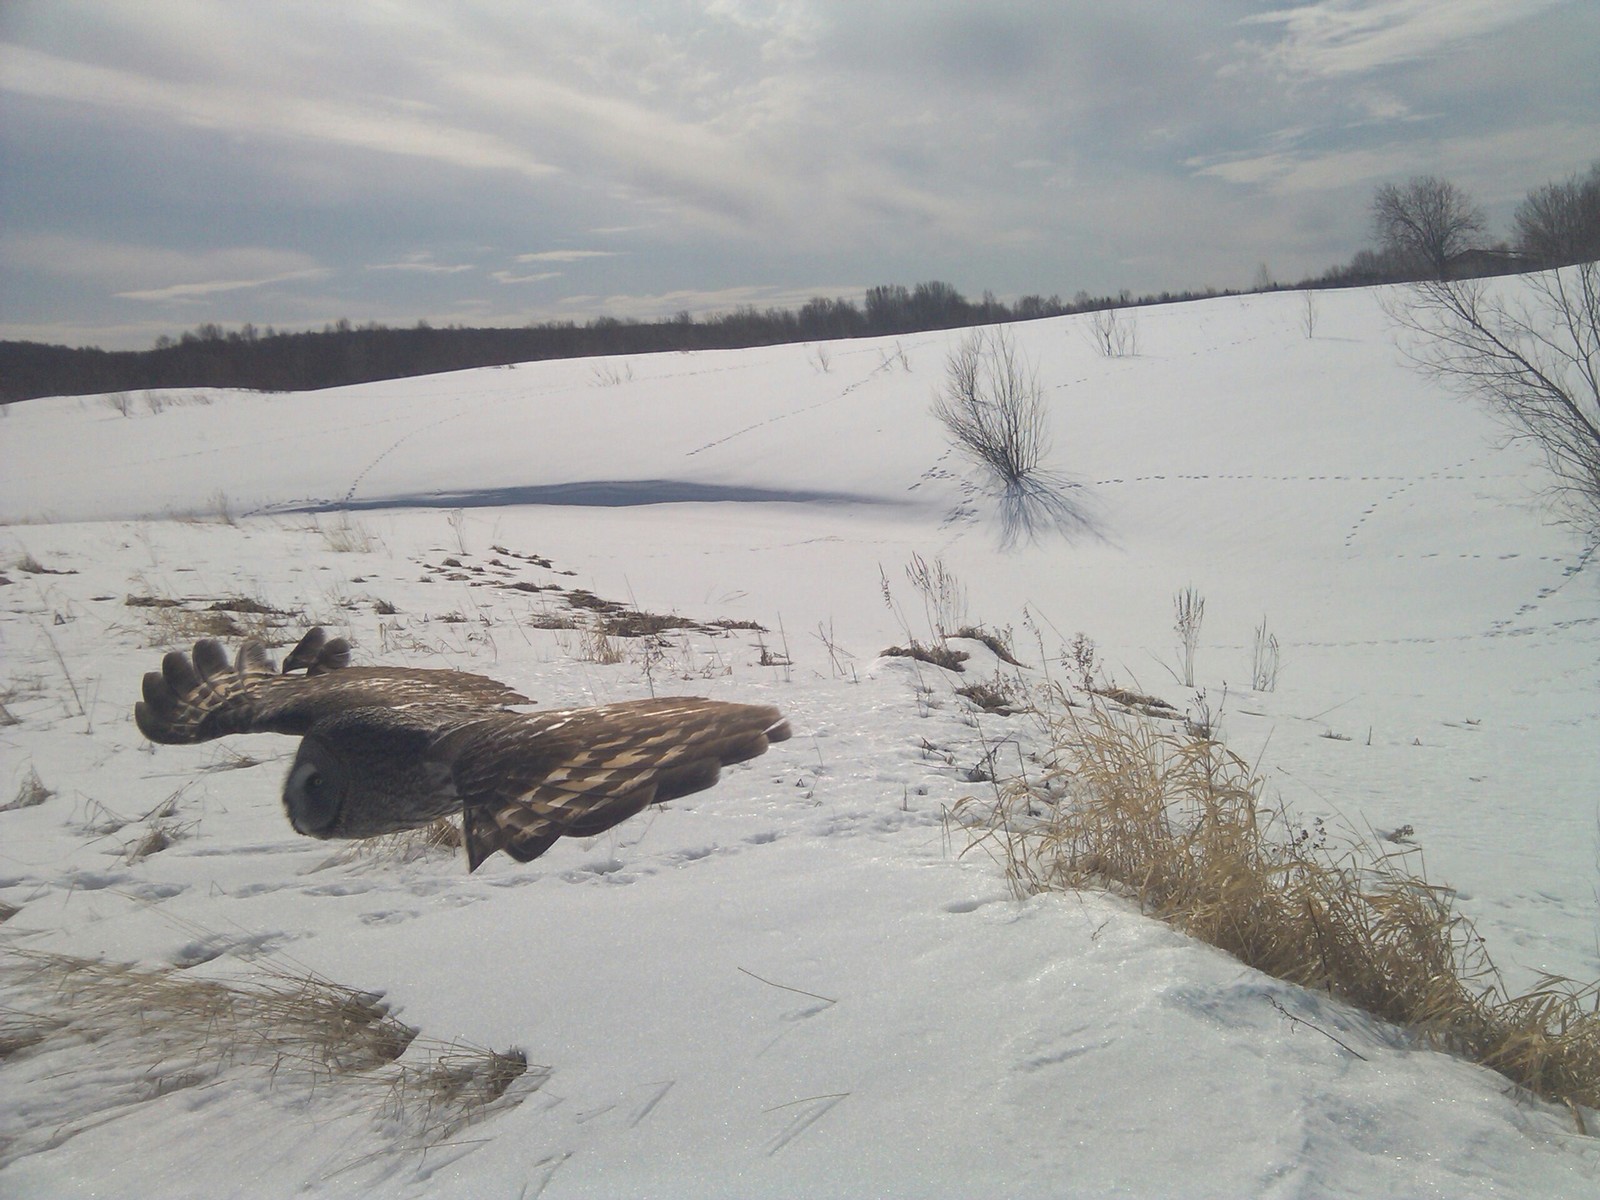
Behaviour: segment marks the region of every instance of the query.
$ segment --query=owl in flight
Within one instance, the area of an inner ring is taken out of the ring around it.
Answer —
[[[289,820],[299,833],[319,838],[363,838],[427,825],[441,816],[461,814],[470,871],[500,849],[523,863],[541,855],[561,836],[595,836],[648,806],[711,787],[723,766],[753,758],[791,735],[788,724],[776,708],[683,697],[653,699],[530,714],[509,707],[530,703],[523,695],[487,677],[453,670],[350,666],[350,645],[314,627],[288,656],[280,673],[259,642],[245,642],[232,663],[216,640],[199,641],[191,658],[173,651],[143,681],[143,700],[135,705],[136,724],[149,740],[166,744],[199,743],[235,733],[272,732],[303,737],[282,791]]]

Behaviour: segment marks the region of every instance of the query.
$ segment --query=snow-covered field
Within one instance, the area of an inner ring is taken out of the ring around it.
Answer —
[[[1218,717],[1221,733],[1305,822],[1334,817],[1377,836],[1409,825],[1433,880],[1450,883],[1515,989],[1545,973],[1600,978],[1600,563],[1539,508],[1542,466],[1480,411],[1404,368],[1373,292],[1321,295],[1315,338],[1304,337],[1297,295],[1228,299],[1139,311],[1137,357],[1099,357],[1079,317],[1014,326],[1053,408],[1053,467],[1082,483],[1098,535],[1001,547],[995,516],[928,411],[959,333],[730,352],[530,364],[303,394],[137,393],[126,417],[98,397],[17,403],[0,422],[2,803],[49,797],[0,810],[0,950],[75,955],[237,983],[313,975],[383,997],[424,1039],[522,1051],[538,1067],[476,1123],[431,1140],[397,1117],[382,1079],[323,1078],[212,1056],[183,1075],[66,1033],[0,1057],[0,1194],[20,1196],[1450,1196],[1600,1195],[1600,1143],[1490,1072],[1430,1051],[1326,998],[1270,980],[1098,893],[1012,898],[1001,869],[944,819],[994,746],[1002,767],[1040,745],[1034,720],[977,712],[953,690],[1001,666],[976,642],[965,677],[878,652],[930,632],[928,607],[905,573],[914,554],[960,581],[967,620],[1011,632],[1029,682],[1070,680],[1059,655],[1079,631],[1094,641],[1104,678]],[[292,740],[264,736],[152,751],[129,719],[140,681],[216,601],[243,597],[282,611],[283,640],[318,622],[354,638],[358,661],[462,668],[494,676],[551,706],[681,692],[780,705],[796,735],[704,791],[521,866],[500,855],[469,876],[460,857],[346,852],[293,834],[277,799]],[[604,664],[580,629],[550,629],[573,589],[696,622],[756,622],[767,631],[683,629]],[[1193,586],[1206,600],[1193,689],[1177,684],[1174,594]],[[72,1003],[12,971],[0,1006],[70,1015]],[[1276,689],[1251,691],[1253,633],[1263,620],[1282,648]],[[171,844],[136,853],[157,826]]]

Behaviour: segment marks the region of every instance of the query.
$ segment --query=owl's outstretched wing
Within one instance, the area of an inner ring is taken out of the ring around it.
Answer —
[[[449,759],[456,790],[462,798],[469,870],[500,849],[523,863],[537,857],[563,836],[593,836],[649,806],[707,788],[717,781],[721,767],[753,758],[790,736],[790,727],[776,708],[691,698],[673,697],[535,714],[504,713],[442,736],[435,752]]]
[[[467,708],[491,712],[507,705],[528,703],[526,697],[487,677],[452,670],[349,666],[350,646],[343,638],[329,639],[321,628],[313,628],[290,653],[280,674],[259,642],[245,642],[231,663],[219,642],[204,639],[196,644],[191,657],[175,651],[164,656],[161,671],[144,675],[142,700],[135,705],[135,722],[147,738],[160,744],[199,743],[235,733],[266,732],[303,735],[319,719],[353,708],[417,705]]]
[[[232,663],[216,641],[197,642],[192,657],[170,652],[159,671],[146,675],[135,715],[140,731],[157,743],[194,743],[245,731],[307,735],[284,789],[292,820],[296,802],[316,816],[319,771],[350,766],[339,799],[327,813],[359,813],[339,829],[364,827],[390,831],[423,823],[460,803],[471,869],[502,848],[521,862],[535,858],[561,837],[598,834],[648,806],[707,788],[717,781],[721,767],[755,757],[791,733],[777,708],[686,698],[666,698],[539,714],[513,712],[506,706],[529,703],[520,693],[482,676],[448,670],[349,666],[349,644],[315,629],[291,652],[281,674],[258,643],[246,642]],[[328,826],[317,826],[315,836],[361,836]],[[331,753],[338,763],[321,763],[317,756]]]

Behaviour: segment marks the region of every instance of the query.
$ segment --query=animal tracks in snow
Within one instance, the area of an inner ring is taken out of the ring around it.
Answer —
[[[738,439],[759,429],[826,408],[846,398],[869,383],[875,377],[892,369],[895,360],[887,357],[883,362],[873,367],[865,376],[846,386],[837,393],[826,398],[733,430],[686,452],[686,456],[691,457]]]

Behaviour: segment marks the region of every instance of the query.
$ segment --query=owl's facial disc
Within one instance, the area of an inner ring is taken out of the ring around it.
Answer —
[[[334,836],[345,797],[345,777],[341,764],[319,745],[306,741],[302,745],[284,786],[283,799],[291,824],[301,834],[322,838]]]

